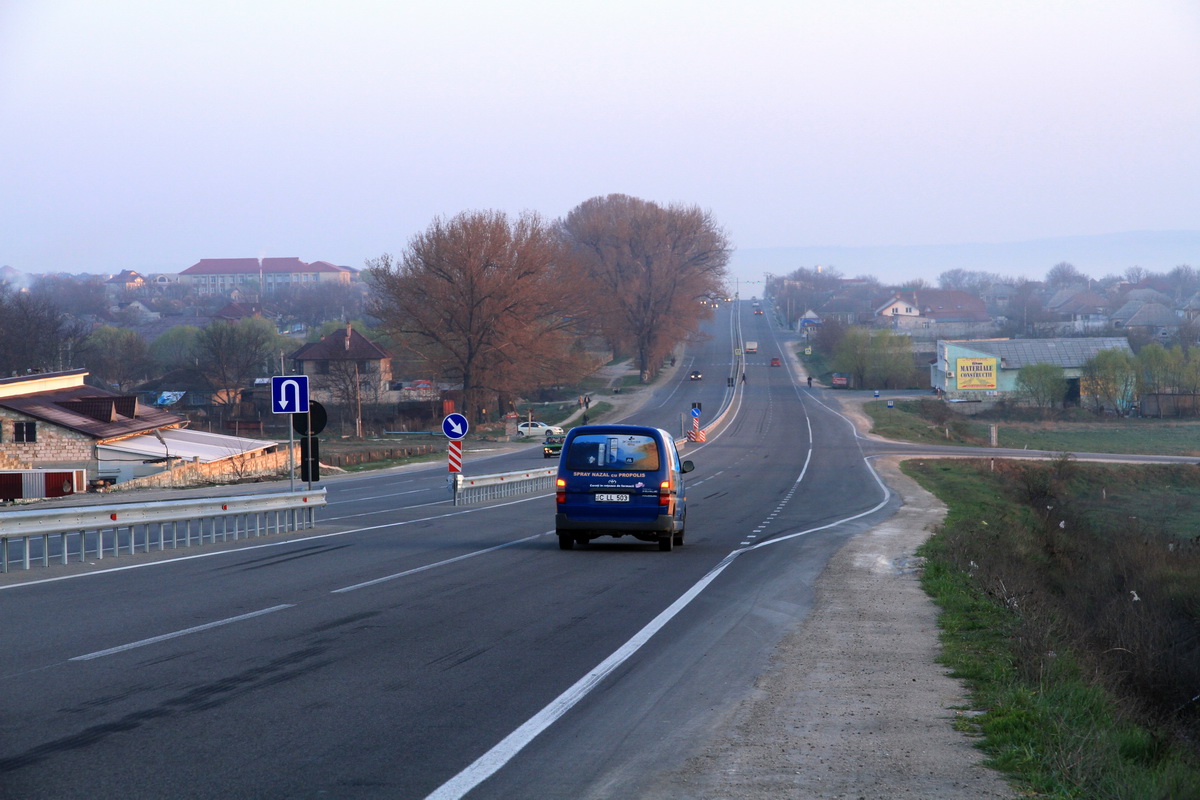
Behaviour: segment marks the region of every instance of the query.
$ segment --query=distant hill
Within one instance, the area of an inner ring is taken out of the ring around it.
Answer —
[[[954,268],[988,271],[1015,278],[1042,279],[1054,264],[1067,261],[1089,277],[1100,278],[1110,274],[1121,274],[1130,266],[1140,266],[1153,272],[1165,272],[1181,264],[1188,264],[1200,270],[1200,230],[1179,231],[1141,231],[1096,235],[1063,237],[1019,242],[934,245],[857,247],[814,246],[738,249],[731,260],[731,273],[743,280],[761,280],[763,273],[783,275],[799,267],[824,266],[834,268],[847,277],[870,274],[887,284],[921,277],[933,283],[941,273]]]

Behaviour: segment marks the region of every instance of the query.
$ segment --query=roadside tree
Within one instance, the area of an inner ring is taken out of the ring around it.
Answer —
[[[280,352],[292,348],[292,342],[278,335],[273,323],[262,318],[250,317],[234,322],[215,321],[200,330],[197,336],[195,352],[199,368],[214,388],[213,401],[215,405],[236,405],[240,400],[240,390],[250,384],[254,378],[269,375],[272,365]]]
[[[835,371],[849,373],[854,388],[901,388],[911,384],[914,379],[914,366],[911,347],[908,336],[896,334],[889,330],[872,331],[862,327],[851,327],[846,329],[835,348],[831,365]]]
[[[398,260],[387,254],[369,262],[365,277],[373,290],[367,308],[400,349],[419,355],[436,374],[463,384],[464,412],[475,422],[494,396],[523,392],[535,386],[575,381],[587,371],[574,345],[588,298],[581,290],[565,247],[555,228],[534,212],[527,212],[512,220],[501,211],[474,211],[436,220],[424,231],[414,236]]]
[[[1107,410],[1112,410],[1123,416],[1127,414],[1136,400],[1138,377],[1137,365],[1133,356],[1122,350],[1108,349],[1099,352],[1084,364],[1081,371],[1081,392],[1090,400],[1093,411],[1100,414]]]
[[[700,320],[712,311],[698,301],[703,297],[723,293],[731,245],[726,233],[706,210],[679,204],[665,206],[621,194],[590,198],[570,211],[560,225],[582,266],[582,291],[591,302],[592,320],[616,349],[627,347],[634,353],[644,383],[652,378],[666,354],[679,342],[698,329]]]
[[[1018,370],[1016,381],[1017,389],[1025,399],[1038,408],[1046,410],[1054,408],[1061,404],[1066,394],[1067,384],[1063,368],[1054,364],[1046,363],[1036,363],[1023,366]]]

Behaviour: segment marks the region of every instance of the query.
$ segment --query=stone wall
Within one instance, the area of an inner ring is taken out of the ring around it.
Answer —
[[[111,492],[147,488],[181,488],[235,482],[248,479],[286,477],[289,465],[288,446],[280,445],[277,449],[255,453],[235,456],[207,463],[193,462],[176,465],[164,472],[114,484],[107,491]],[[295,465],[299,465],[299,444],[295,448]]]
[[[94,439],[81,433],[57,426],[11,410],[0,408],[0,468],[19,469],[56,467],[87,468],[94,474],[96,469]],[[18,422],[33,422],[36,426],[36,442],[15,442],[14,424]]]

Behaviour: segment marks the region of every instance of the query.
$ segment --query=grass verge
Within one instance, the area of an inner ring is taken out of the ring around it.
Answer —
[[[884,401],[870,401],[864,404],[864,411],[872,420],[872,433],[892,439],[915,442],[978,446],[988,446],[990,442],[990,425],[997,425],[998,447],[1063,452],[1118,453],[1200,456],[1200,421],[1184,421],[1151,419],[1061,420],[1048,421],[1001,419],[961,416],[948,409],[941,400],[898,400],[890,410]]]
[[[1193,522],[1183,516],[1152,527],[1092,526],[1087,504],[1104,502],[1109,517],[1127,516],[1132,489],[1122,497],[1105,496],[1103,488],[1132,482],[1140,488],[1145,503],[1177,506],[1200,487],[1200,470],[1175,466],[1138,480],[1139,467],[1078,464],[1065,457],[1051,463],[998,462],[994,471],[990,460],[906,461],[902,469],[948,505],[945,523],[919,552],[926,560],[922,584],[941,609],[942,662],[967,683],[979,715],[960,717],[959,727],[977,735],[990,764],[1012,777],[1034,797],[1152,800],[1200,797],[1200,549]]]

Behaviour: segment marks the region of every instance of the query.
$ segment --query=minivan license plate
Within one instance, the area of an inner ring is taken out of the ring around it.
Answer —
[[[599,493],[595,495],[596,502],[629,502],[630,498],[631,497],[627,494]]]

